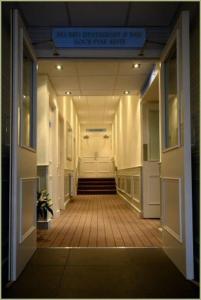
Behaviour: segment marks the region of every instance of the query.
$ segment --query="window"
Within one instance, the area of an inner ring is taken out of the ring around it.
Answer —
[[[172,47],[167,58],[166,59],[164,64],[165,76],[165,148],[169,148],[177,146],[179,144],[178,137],[178,102],[177,79],[177,49],[176,42],[175,42]]]
[[[23,48],[23,76],[22,88],[21,121],[21,145],[27,147],[32,148],[34,147],[33,134],[33,129],[34,131],[33,124],[33,61],[30,54],[25,42],[24,41]]]

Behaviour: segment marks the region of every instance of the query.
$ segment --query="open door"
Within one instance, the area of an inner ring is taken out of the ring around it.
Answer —
[[[36,249],[36,203],[37,179],[36,156],[36,59],[28,36],[22,21],[17,10],[13,10],[12,15],[12,65],[13,69],[12,86],[12,112],[13,116],[12,123],[12,187],[11,212],[10,219],[11,223],[10,244],[10,280],[13,281],[17,278]]]
[[[159,129],[159,93],[158,74],[156,76],[148,89],[142,98],[141,105],[141,117],[142,139],[141,137],[142,145],[142,184],[143,188],[142,199],[142,214],[143,218],[161,218],[160,199],[160,167],[159,163],[160,159],[160,152]]]
[[[192,217],[192,202],[191,179],[191,141],[190,118],[190,87],[189,44],[189,17],[188,12],[182,12],[166,46],[162,54],[161,60],[160,77],[160,92],[161,114],[161,143],[162,147],[161,160],[161,189],[162,211],[162,222],[163,232],[162,236],[164,249],[167,254],[174,263],[187,279],[193,279],[194,275],[193,260],[193,240]]]

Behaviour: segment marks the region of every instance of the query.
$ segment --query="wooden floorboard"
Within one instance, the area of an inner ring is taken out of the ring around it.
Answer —
[[[51,247],[161,247],[161,233],[158,229],[160,226],[160,220],[154,219],[142,219],[127,202],[116,195],[89,195],[91,196],[82,195],[73,198],[59,217],[52,220],[52,228],[45,230],[38,230],[37,232],[38,248]]]

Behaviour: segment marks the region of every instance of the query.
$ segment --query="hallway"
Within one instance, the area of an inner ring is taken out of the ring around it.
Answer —
[[[78,196],[73,198],[62,213],[60,217],[52,220],[52,227],[48,230],[38,230],[38,248],[55,247],[161,247],[161,233],[158,229],[161,221],[153,219],[141,219],[128,203],[116,195],[96,195],[94,196]]]
[[[199,232],[199,132],[199,78],[198,70],[200,55],[198,42],[200,26],[199,4],[177,1],[160,3],[120,2],[109,3],[34,2],[11,2],[2,4],[3,75],[2,80],[2,125],[2,181],[2,284],[6,297],[99,298],[177,298],[198,297],[198,288],[192,283],[200,281]]]

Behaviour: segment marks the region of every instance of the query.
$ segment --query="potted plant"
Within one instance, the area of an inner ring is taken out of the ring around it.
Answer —
[[[49,198],[49,194],[46,189],[44,189],[39,192],[37,192],[37,218],[38,222],[37,222],[39,230],[40,229],[49,229],[50,219],[48,221],[48,212],[50,212],[53,217],[53,211],[51,208],[52,204],[52,200]]]

